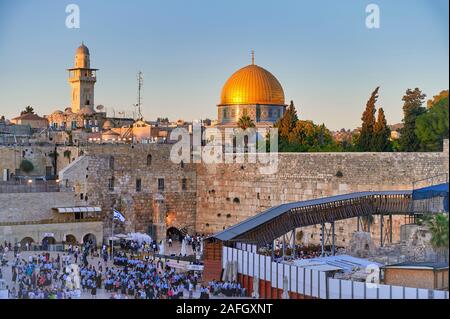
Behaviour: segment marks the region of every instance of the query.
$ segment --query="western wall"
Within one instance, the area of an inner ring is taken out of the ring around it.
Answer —
[[[441,174],[448,174],[449,155],[448,150],[448,141],[446,139],[443,152],[431,153],[280,153],[278,159],[278,171],[271,175],[261,175],[258,168],[267,164],[235,164],[201,165],[197,166],[197,197],[196,230],[200,232],[214,233],[248,218],[273,206],[286,203],[355,192],[383,190],[411,190],[415,181],[440,175],[441,180],[447,178]],[[336,244],[344,246],[349,242],[351,235],[357,228],[356,219],[336,222]],[[320,225],[303,229],[303,243],[319,244]],[[400,225],[406,223],[404,216],[393,216],[393,241],[400,240]],[[379,238],[379,217],[375,216],[371,231],[373,238]]]
[[[258,169],[266,164],[239,163],[210,165],[206,164],[174,163],[170,160],[171,144],[105,145],[91,145],[87,147],[71,148],[72,158],[60,160],[59,171],[61,187],[74,197],[69,202],[75,201],[86,205],[102,207],[103,213],[104,236],[110,236],[112,207],[119,210],[126,216],[126,222],[116,231],[133,232],[148,232],[155,223],[163,228],[159,234],[171,227],[210,234],[222,230],[270,207],[284,203],[362,191],[412,189],[414,181],[448,173],[449,154],[447,139],[443,152],[429,153],[280,153],[278,157],[278,170],[272,175],[262,175]],[[357,227],[356,219],[336,222],[336,243],[344,247]],[[303,243],[319,243],[319,226],[303,229]],[[398,240],[400,236],[400,225],[408,222],[403,216],[393,216],[393,240]],[[371,231],[374,238],[379,238],[378,216],[376,216]],[[13,200],[18,194],[1,194]],[[164,180],[164,190],[159,189],[159,180]],[[46,193],[49,200],[58,193]],[[58,148],[58,153],[62,154],[67,147]],[[161,194],[164,202],[162,206],[158,201]],[[46,161],[36,166],[49,165]],[[108,185],[113,177],[113,188]]]

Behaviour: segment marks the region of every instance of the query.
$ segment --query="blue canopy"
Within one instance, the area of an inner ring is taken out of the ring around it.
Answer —
[[[422,200],[431,199],[437,197],[444,197],[444,210],[449,213],[449,183],[442,183],[444,184],[440,184],[426,187],[419,189],[413,191],[413,200]]]

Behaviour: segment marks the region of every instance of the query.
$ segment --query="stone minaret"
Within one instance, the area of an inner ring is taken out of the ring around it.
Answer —
[[[84,107],[89,107],[92,111],[94,108],[94,86],[96,82],[96,73],[97,69],[90,69],[90,58],[89,49],[82,43],[77,49],[76,51],[74,68],[68,69],[69,73],[69,83],[72,89],[71,100],[71,104],[72,112],[77,113]]]

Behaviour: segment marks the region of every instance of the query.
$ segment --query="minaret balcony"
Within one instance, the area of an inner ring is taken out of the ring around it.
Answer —
[[[76,82],[80,81],[89,82],[96,82],[96,77],[94,76],[73,76],[75,77],[70,77],[68,78],[69,82]]]

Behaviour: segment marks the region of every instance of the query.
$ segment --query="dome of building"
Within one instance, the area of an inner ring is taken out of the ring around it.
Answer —
[[[227,81],[222,89],[220,105],[246,105],[255,104],[278,105],[285,105],[285,98],[283,88],[275,76],[265,69],[254,64],[251,64],[235,72]]]
[[[84,44],[83,42],[77,49],[76,52],[76,54],[82,54],[89,55],[90,53],[89,54],[89,50]]]
[[[59,115],[64,114],[61,110],[57,110],[55,111],[50,115]]]
[[[109,130],[114,127],[113,123],[109,120],[106,120],[104,123],[102,128],[105,130]]]

